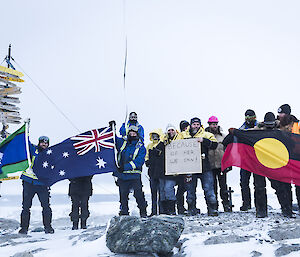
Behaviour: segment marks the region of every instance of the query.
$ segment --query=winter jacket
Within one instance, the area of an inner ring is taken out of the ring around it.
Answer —
[[[201,126],[197,133],[196,134],[192,136],[191,134],[191,130],[182,132],[181,134],[181,138],[185,139],[194,138],[198,138],[202,137],[203,138],[203,142],[201,144],[202,164],[202,170],[203,172],[211,170],[211,168],[209,160],[208,151],[209,149],[213,150],[217,148],[218,144],[218,143],[215,137],[212,133],[208,132],[206,132],[202,126]]]
[[[222,132],[222,130],[219,125],[216,133],[208,127],[204,130],[213,134],[218,142],[218,145],[216,149],[214,150],[209,150],[208,152],[208,156],[210,163],[212,169],[217,169],[221,168],[221,161],[224,154],[224,147],[222,143],[225,137],[225,136]]]
[[[143,142],[144,140],[144,129],[138,122],[134,123],[133,123],[129,120],[126,124],[125,126],[125,123],[123,123],[119,131],[121,135],[124,138],[122,139],[126,139],[128,132],[129,127],[132,125],[137,126],[138,128],[138,133],[139,137]]]
[[[36,156],[44,149],[40,149],[36,146],[30,143],[29,147],[31,159],[31,166],[26,170],[22,172],[21,179],[25,181],[34,185],[45,185],[40,181],[39,181],[37,177],[33,171],[32,168],[34,164],[34,163]]]
[[[121,138],[116,137],[116,143],[118,154],[118,162],[120,167],[119,171],[114,172],[114,176],[124,180],[139,179],[141,178],[142,168],[145,160],[146,150],[142,141],[141,140],[137,140],[130,142],[125,140]]]
[[[163,133],[161,129],[155,129],[149,134],[151,142],[147,145],[147,151],[145,159],[146,166],[148,167],[148,174],[150,178],[154,178],[156,179],[162,177],[164,174],[164,149],[162,141],[159,140],[162,139],[163,139]],[[152,136],[153,132],[159,135],[161,137],[157,140],[153,140]]]
[[[239,129],[242,130],[247,130],[253,128],[258,125],[258,123],[256,120],[253,126],[249,126],[245,121]]]
[[[70,178],[69,190],[68,195],[71,196],[77,195],[82,196],[91,196],[92,194],[92,183],[91,181],[93,176],[86,176],[82,177],[79,177],[71,179]]]

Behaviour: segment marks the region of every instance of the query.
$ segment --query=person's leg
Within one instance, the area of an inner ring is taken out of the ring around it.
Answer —
[[[50,192],[48,187],[44,186],[36,186],[37,188],[37,194],[42,207],[43,225],[44,225],[45,233],[50,233],[50,234],[54,233],[54,230],[51,225],[52,219],[52,211],[50,207]]]
[[[296,186],[296,195],[298,207],[298,213],[300,213],[300,186]]]
[[[202,173],[201,173],[200,177],[202,186],[203,189],[206,202],[208,211],[208,215],[212,216],[216,216],[218,215],[217,206],[216,195],[215,197],[214,188],[213,175],[212,171],[206,171]]]
[[[134,191],[134,196],[136,199],[137,205],[140,211],[140,216],[143,217],[147,217],[147,210],[146,212],[147,203],[145,199],[145,196],[143,191],[142,190],[142,184],[141,179],[135,179],[131,181],[131,184]]]
[[[79,218],[80,216],[79,211],[80,203],[80,199],[79,195],[71,195],[72,207],[71,213],[69,215],[73,223],[72,230],[77,230],[78,228]]]
[[[200,214],[200,210],[198,211],[196,207],[196,195],[197,181],[198,177],[195,175],[188,175],[186,176],[185,177],[185,186],[187,193],[186,200],[188,204],[188,215],[189,215],[193,216],[198,214],[199,212]]]
[[[183,214],[187,211],[186,210],[184,207],[184,194],[186,190],[185,191],[184,181],[184,177],[181,175],[178,176],[177,184],[178,186],[176,194],[176,198],[177,210],[178,214]]]
[[[266,182],[265,177],[255,174],[254,175],[254,199],[256,210],[256,216],[259,218],[267,217],[267,201],[266,186]]]
[[[159,187],[157,179],[153,178],[150,178],[150,182],[151,196],[151,207],[152,211],[151,212],[151,216],[156,215],[157,215],[157,211],[158,197],[157,198],[158,194],[158,187]]]
[[[168,210],[167,209],[167,214],[172,215],[176,215],[175,206],[176,202],[176,198],[175,191],[176,181],[171,179],[165,181],[165,189],[167,202],[167,206]]]
[[[159,186],[160,202],[160,207],[159,214],[167,214],[167,202],[165,188],[165,181],[167,180],[163,179],[159,179]]]
[[[225,212],[231,212],[231,209],[229,201],[229,196],[227,182],[227,174],[225,173],[221,173],[221,169],[218,169],[217,175],[220,189],[220,196],[222,200],[222,202],[223,208]]]
[[[120,200],[120,211],[119,215],[129,215],[128,198],[130,190],[129,183],[129,181],[120,179],[118,179],[119,188]]]
[[[19,231],[20,234],[27,234],[29,226],[30,218],[30,209],[32,205],[32,200],[35,194],[34,185],[31,184],[25,181],[22,181],[23,189],[22,198],[22,204],[21,221],[21,225],[20,223],[21,228]]]
[[[242,197],[242,205],[240,208],[241,211],[246,211],[250,209],[251,209],[251,194],[249,184],[251,174],[252,173],[246,170],[242,169],[240,171],[240,182]]]
[[[90,214],[89,209],[88,203],[89,199],[89,196],[87,195],[83,195],[80,197],[80,201],[81,215],[80,214],[81,222],[81,229],[86,229],[87,227],[86,222]]]

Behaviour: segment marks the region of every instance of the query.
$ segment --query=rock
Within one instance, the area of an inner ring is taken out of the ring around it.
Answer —
[[[34,255],[30,252],[24,251],[26,252],[22,252],[14,254],[12,257],[34,257]]]
[[[291,252],[300,251],[300,245],[298,244],[286,245],[284,244],[275,251],[275,256],[278,257],[287,255],[291,253]]]
[[[261,253],[257,251],[252,251],[251,253],[251,257],[257,257],[262,256],[262,253]]]
[[[171,253],[177,242],[184,228],[184,221],[181,217],[171,216],[154,216],[150,218],[144,219],[133,216],[121,216],[119,217],[115,216],[110,221],[106,236],[106,245],[112,252],[119,253],[155,253],[161,256],[167,256]]]
[[[240,236],[232,234],[230,235],[225,235],[215,236],[211,237],[204,241],[204,244],[207,245],[219,244],[232,243],[240,242],[249,241],[249,238],[248,238],[244,236]]]
[[[0,218],[0,233],[10,232],[17,229],[20,226],[19,222],[15,220],[9,219]]]

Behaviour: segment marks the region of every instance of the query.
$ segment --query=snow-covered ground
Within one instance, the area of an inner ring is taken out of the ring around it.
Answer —
[[[90,204],[91,215],[88,221],[88,230],[71,231],[71,223],[68,215],[70,211],[71,203],[67,195],[67,182],[61,182],[59,191],[53,187],[51,202],[53,213],[53,226],[56,234],[47,235],[42,231],[41,212],[39,201],[35,198],[33,203],[30,230],[27,236],[18,235],[19,218],[21,210],[21,192],[20,181],[11,181],[1,184],[0,213],[0,256],[12,256],[17,253],[28,251],[35,256],[77,256],[123,256],[111,253],[105,244],[105,232],[109,219],[117,214],[119,209],[118,194],[110,194],[105,190],[106,194],[99,193],[101,186],[95,190],[96,194],[91,197]],[[185,217],[185,229],[180,239],[181,249],[174,249],[178,256],[220,256],[224,257],[237,256],[300,256],[300,215],[295,219],[288,219],[281,216],[278,202],[273,190],[268,186],[269,218],[256,219],[254,207],[247,213],[238,212],[241,202],[239,186],[236,182],[233,187],[235,191],[233,195],[234,213],[224,213],[221,206],[219,217],[208,217],[201,187],[198,188],[198,200],[197,205],[201,210],[202,214],[194,217]],[[130,201],[130,214],[138,216],[138,210],[131,194]],[[110,186],[110,190],[116,192],[116,188]],[[146,194],[149,203],[150,194]],[[150,214],[150,204],[147,210]]]

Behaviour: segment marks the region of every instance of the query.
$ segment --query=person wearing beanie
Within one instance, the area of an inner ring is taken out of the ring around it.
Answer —
[[[299,121],[295,116],[291,114],[291,109],[290,105],[286,104],[282,104],[278,109],[278,115],[277,117],[279,121],[279,129],[283,131],[292,132],[290,133],[300,134],[300,125]],[[288,216],[295,217],[292,215],[288,215],[291,213],[290,211],[292,207],[292,188],[291,184],[287,183],[280,182],[278,187],[280,186],[285,189],[283,194],[287,197],[284,197],[284,199],[285,205],[288,210],[286,215],[284,216]],[[299,210],[300,208],[300,186],[295,186],[296,190],[296,194]]]
[[[246,211],[250,209],[251,209],[251,193],[249,185],[250,179],[252,172],[242,169],[240,169],[240,182],[242,198],[242,205],[240,208],[241,211]],[[245,121],[239,129],[242,130],[246,130],[255,128],[258,124],[255,113],[252,109],[248,109],[245,113]]]
[[[159,144],[163,138],[163,133],[161,129],[156,129],[151,131],[149,135],[150,139],[150,143],[147,145],[146,152],[145,163],[148,168],[148,173],[150,180],[150,184],[151,194],[152,206],[151,204],[152,210],[150,216],[164,213],[163,208],[161,201],[161,194],[159,184],[159,180],[164,177],[164,157],[163,152],[160,148]]]
[[[180,132],[182,132],[186,130],[187,128],[188,130],[189,125],[190,125],[188,121],[184,120],[182,120],[179,125],[180,129]]]
[[[53,234],[54,230],[51,225],[52,219],[52,211],[50,207],[50,188],[39,181],[37,177],[32,170],[32,168],[35,159],[38,154],[49,146],[49,138],[45,136],[40,136],[38,142],[37,146],[30,144],[29,148],[32,162],[31,166],[27,170],[23,171],[21,176],[23,188],[23,198],[22,205],[21,220],[20,224],[21,228],[19,231],[20,234],[27,234],[29,226],[30,220],[30,209],[32,205],[32,200],[36,193],[37,195],[42,207],[42,216],[45,234]]]
[[[123,123],[119,131],[120,135],[126,140],[127,134],[128,136],[129,128],[132,124],[133,125],[137,127],[138,127],[138,131],[139,139],[142,139],[140,140],[144,141],[144,129],[142,125],[141,126],[137,120],[138,119],[137,114],[136,112],[131,112],[129,115],[129,119],[127,123]]]
[[[225,137],[225,135],[222,131],[221,127],[218,124],[219,121],[216,116],[211,116],[208,121],[208,125],[210,125],[204,130],[211,133],[212,133],[218,141],[218,145],[216,149],[214,150],[210,150],[208,151],[208,155],[210,163],[214,178],[214,189],[217,200],[217,204],[218,202],[218,185],[219,183],[220,192],[220,196],[222,200],[222,204],[223,206],[224,212],[231,212],[232,210],[229,201],[229,197],[227,183],[227,177],[226,173],[222,173],[221,168],[221,161],[224,154],[224,147],[222,143]]]
[[[128,137],[124,138],[115,137],[117,153],[117,157],[119,169],[113,173],[113,176],[117,177],[117,184],[119,188],[120,204],[120,210],[119,215],[129,215],[128,197],[131,190],[133,189],[135,198],[140,212],[140,217],[147,217],[147,204],[144,193],[142,189],[143,186],[141,181],[142,167],[145,161],[146,149],[142,140],[139,135],[139,127],[135,124],[129,126],[127,136]],[[115,128],[115,121],[110,121],[109,124],[112,129]]]
[[[213,134],[205,131],[201,124],[201,120],[197,117],[191,119],[190,125],[190,129],[181,133],[181,137],[184,139],[194,138],[198,138],[198,140],[201,144],[202,173],[200,174],[186,175],[187,202],[188,204],[188,213],[191,215],[195,215],[199,212],[196,207],[196,192],[197,182],[198,178],[200,178],[205,197],[209,217],[210,216],[218,216],[216,194],[215,196],[214,188],[213,175],[209,161],[208,151],[216,149],[218,145],[217,141]]]
[[[168,124],[166,128],[166,132],[163,138],[156,148],[161,152],[163,156],[163,160],[162,165],[163,174],[159,179],[160,193],[161,213],[163,214],[172,215],[176,215],[175,204],[176,206],[176,200],[175,189],[177,176],[168,175],[164,175],[166,174],[165,159],[165,150],[166,146],[172,142],[172,141],[177,140],[179,135],[174,125],[170,124]]]

